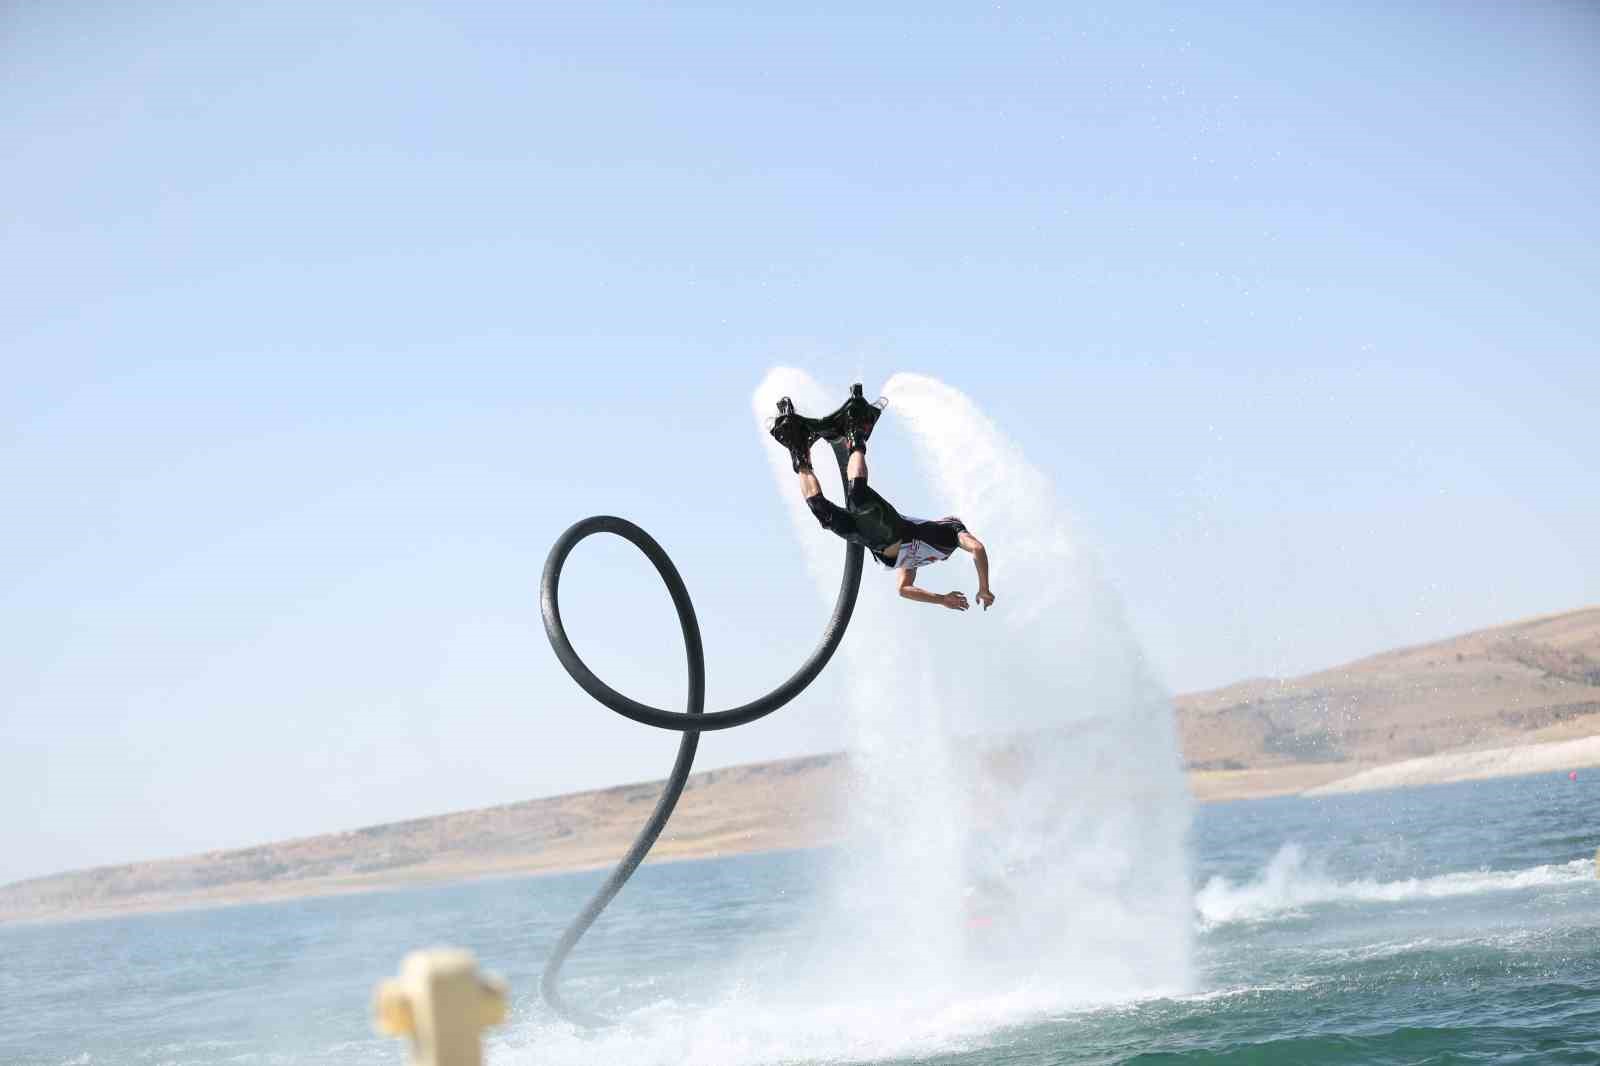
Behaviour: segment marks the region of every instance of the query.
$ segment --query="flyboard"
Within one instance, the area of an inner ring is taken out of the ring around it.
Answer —
[[[849,442],[853,432],[860,431],[864,436],[869,436],[887,403],[882,397],[875,404],[865,400],[861,384],[851,386],[851,394],[843,404],[829,415],[817,418],[800,415],[787,396],[777,402],[778,415],[768,423],[769,434],[785,448],[799,448],[806,451],[819,439],[827,439],[838,449],[840,442]]]
[[[607,708],[634,721],[683,734],[675,760],[657,804],[627,852],[559,938],[541,975],[541,992],[551,1008],[566,1020],[586,1028],[612,1025],[611,1020],[573,1006],[560,996],[560,971],[575,946],[639,866],[666,825],[690,775],[700,732],[732,728],[756,721],[797,698],[821,673],[845,636],[857,599],[865,554],[861,545],[846,543],[840,588],[818,644],[790,677],[769,692],[748,703],[722,711],[705,712],[705,666],[701,635],[689,593],[669,556],[646,531],[624,518],[600,515],[577,522],[558,537],[547,558],[540,585],[541,610],[547,635],[558,661],[582,689]],[[619,536],[640,549],[658,572],[674,604],[684,644],[689,683],[685,711],[675,712],[639,703],[611,688],[588,668],[570,642],[561,619],[559,592],[561,576],[570,552],[584,539],[602,532]],[[830,415],[815,420],[799,415],[785,397],[771,428],[772,434],[802,432],[808,436],[807,445],[819,439],[829,440],[844,483],[848,456],[844,441],[852,415],[875,422],[884,405],[867,403],[857,383],[845,403]]]

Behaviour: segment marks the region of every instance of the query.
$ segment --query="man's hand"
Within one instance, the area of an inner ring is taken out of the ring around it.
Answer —
[[[967,611],[969,604],[964,593],[956,590],[940,597],[941,604],[949,609],[961,611]]]
[[[961,548],[973,554],[978,583],[977,599],[986,611],[993,603],[995,598],[988,588],[989,574],[989,564],[986,549],[982,542],[968,531],[964,530],[958,534],[958,542]]]

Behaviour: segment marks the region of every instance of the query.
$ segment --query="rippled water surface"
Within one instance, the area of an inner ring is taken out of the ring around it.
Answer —
[[[816,970],[817,915],[828,886],[828,853],[798,853],[646,867],[572,962],[569,994],[626,1022],[599,1035],[578,1034],[543,1010],[535,989],[543,953],[599,875],[497,881],[341,898],[57,925],[0,927],[0,1062],[11,1064],[354,1064],[403,1062],[402,1047],[369,1034],[369,991],[410,948],[441,943],[465,945],[512,984],[513,1019],[491,1039],[491,1063],[832,1063],[1047,1064],[1120,1062],[1257,1063],[1600,1062],[1600,883],[1594,875],[1600,776],[1585,773],[1316,800],[1272,800],[1201,807],[1193,836],[1196,966],[1191,986],[1109,1001],[986,969],[990,954],[1020,949],[1003,900],[976,893],[959,921],[970,948],[971,980],[931,982],[905,971],[893,987],[863,987],[848,974]]]

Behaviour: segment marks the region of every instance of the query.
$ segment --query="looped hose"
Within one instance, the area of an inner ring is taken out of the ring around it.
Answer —
[[[604,706],[636,722],[683,733],[671,772],[654,810],[623,858],[562,934],[541,976],[541,992],[551,1008],[571,1023],[590,1028],[608,1026],[612,1021],[565,1003],[560,994],[558,975],[572,950],[642,862],[665,827],[690,775],[700,732],[731,728],[758,720],[790,702],[816,679],[837,649],[847,629],[858,595],[864,559],[863,547],[847,543],[840,590],[819,643],[790,678],[754,701],[723,711],[705,713],[705,666],[701,635],[689,593],[668,555],[646,531],[622,518],[595,515],[571,526],[552,546],[541,579],[541,609],[548,638],[561,665],[585,691]],[[562,624],[559,603],[560,578],[568,556],[578,543],[596,533],[614,533],[638,547],[652,563],[671,596],[683,636],[689,680],[687,706],[682,713],[651,707],[626,697],[598,678],[575,651]],[[832,445],[843,483],[846,479],[847,453],[840,444]]]

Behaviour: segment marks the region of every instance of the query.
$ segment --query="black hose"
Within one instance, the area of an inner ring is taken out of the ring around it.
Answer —
[[[604,1027],[612,1021],[571,1006],[562,999],[559,988],[559,972],[575,946],[639,866],[667,824],[689,777],[701,732],[735,727],[757,720],[790,702],[815,680],[839,646],[851,618],[859,590],[864,558],[862,546],[847,543],[842,580],[834,608],[817,646],[792,676],[764,696],[741,706],[705,714],[705,667],[701,636],[688,590],[667,554],[647,532],[625,519],[596,515],[572,525],[552,546],[541,579],[541,608],[547,635],[561,665],[585,691],[606,707],[637,722],[683,733],[673,766],[653,812],[623,858],[564,931],[541,976],[541,992],[551,1008],[568,1021],[584,1027]],[[588,669],[569,641],[560,617],[559,582],[568,555],[579,542],[596,533],[614,533],[638,547],[654,566],[669,591],[680,622],[689,674],[687,711],[676,713],[641,704],[613,690]],[[841,443],[832,444],[842,481],[846,480],[847,453]]]

